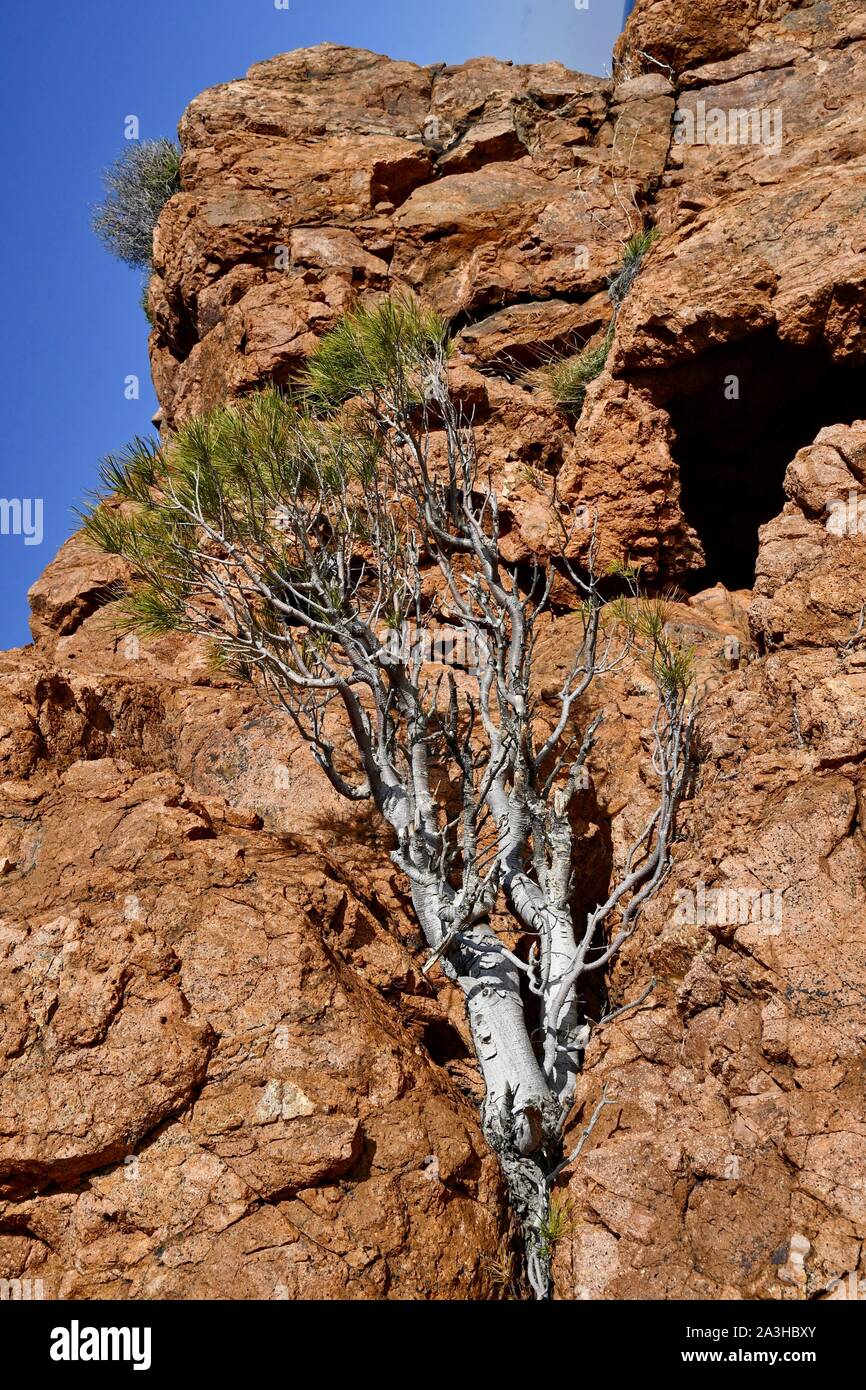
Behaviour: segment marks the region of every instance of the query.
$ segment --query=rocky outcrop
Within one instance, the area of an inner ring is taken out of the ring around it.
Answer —
[[[656,3],[638,3],[618,48],[620,73],[656,60],[667,62],[676,104],[671,150],[653,202],[653,219],[664,232],[623,307],[607,376],[591,389],[583,440],[566,461],[561,490],[577,502],[603,476],[598,512],[613,535],[624,537],[623,510],[643,514],[629,549],[667,574],[683,578],[701,557],[684,553],[679,536],[685,523],[707,559],[707,576],[735,586],[753,583],[758,527],[782,509],[784,469],[798,449],[812,443],[822,426],[851,422],[864,413],[864,304],[866,300],[866,224],[860,192],[866,170],[866,114],[862,98],[866,45],[866,20],[857,4],[767,5],[745,0],[706,20],[706,6]],[[650,498],[662,517],[655,554],[643,542]],[[609,460],[617,460],[633,497],[627,501],[608,482]],[[654,487],[636,482],[648,454],[653,458]]]
[[[77,658],[7,662],[3,673],[0,964],[2,1079],[0,1083],[0,1266],[3,1277],[41,1280],[46,1298],[452,1298],[497,1296],[496,1270],[509,1260],[508,1229],[495,1161],[486,1150],[472,1103],[466,1029],[447,992],[438,998],[417,972],[414,931],[388,881],[329,859],[325,837],[312,836],[317,852],[288,834],[265,834],[257,812],[196,789],[171,771],[173,731],[155,732],[165,717],[189,732],[224,729],[221,701],[172,706],[181,688],[95,672]]]
[[[639,60],[647,54],[654,62],[667,64],[674,74],[704,64],[737,57],[742,70],[756,70],[762,65],[765,44],[788,38],[795,44],[828,46],[840,33],[844,35],[863,12],[858,0],[830,0],[826,3],[801,3],[797,0],[730,0],[721,11],[712,0],[694,0],[687,6],[678,5],[676,0],[637,0],[629,21],[613,52],[619,67],[644,66]]]
[[[575,1297],[798,1298],[819,1296],[862,1262],[864,1223],[863,989],[866,978],[866,836],[863,829],[866,744],[866,536],[836,536],[816,519],[843,482],[863,489],[847,460],[862,468],[866,423],[855,428],[830,428],[792,461],[785,478],[790,500],[781,516],[763,527],[751,626],[764,655],[708,692],[701,721],[701,776],[694,796],[684,807],[674,872],[615,970],[614,998],[638,999],[653,978],[656,985],[642,1007],[598,1033],[588,1053],[581,1100],[584,1121],[603,1093],[613,1102],[599,1120],[597,1141],[568,1187],[583,1218],[560,1251],[560,1289]]]
[[[488,60],[428,69],[330,45],[278,57],[195,99],[183,117],[183,186],[156,228],[151,355],[165,429],[227,396],[293,378],[313,342],[353,300],[409,287],[453,318],[454,375],[508,513],[510,555],[556,557],[563,543],[548,501],[552,481],[573,515],[598,513],[601,560],[638,560],[650,582],[675,583],[670,624],[695,648],[702,701],[694,782],[681,812],[672,870],[593,1004],[598,1012],[641,1002],[597,1029],[566,1141],[572,1147],[603,1095],[608,1102],[560,1192],[570,1219],[554,1254],[558,1298],[819,1298],[864,1262],[863,992],[866,985],[866,423],[863,325],[866,24],[855,0],[740,0],[724,7],[639,0],[617,49],[613,81]],[[0,1276],[41,1278],[58,1297],[499,1297],[510,1285],[513,1245],[499,1177],[476,1122],[477,1081],[461,1003],[438,975],[420,976],[417,932],[380,828],[338,799],[286,722],[185,638],[138,642],[112,627],[112,598],[124,569],[71,540],[32,590],[34,647],[0,658]],[[589,907],[617,870],[652,798],[644,769],[653,699],[638,665],[606,678],[592,695],[608,712],[579,809],[578,894]],[[606,281],[622,262],[624,241],[645,218],[661,229],[619,314],[610,358],[575,421],[526,378],[524,369],[599,335],[611,318]],[[563,602],[541,636],[537,662],[543,691],[560,683],[574,620]]]
[[[382,833],[339,800],[284,720],[241,685],[211,670],[205,650],[179,636],[146,643],[117,635],[110,603],[78,620],[115,566],[74,538],[39,580],[35,647],[0,659],[0,987],[4,1067],[0,1093],[0,1267],[7,1278],[39,1279],[53,1298],[502,1297],[513,1273],[513,1240],[495,1161],[482,1140],[476,1113],[479,1091],[462,1002],[445,982],[420,976],[419,935],[408,909],[407,887],[389,864]],[[649,687],[631,674],[598,693],[611,712],[597,762],[604,812],[585,806],[584,852],[593,883],[611,870],[603,834],[613,810],[606,800],[639,758]],[[731,666],[725,639],[750,647],[742,599],[716,589],[674,609],[682,634],[701,645],[701,680],[711,689]],[[543,688],[561,684],[571,624],[566,615],[548,627],[538,657]]]
[[[317,334],[331,326],[355,298],[409,288],[451,318],[456,332],[456,377],[477,421],[481,447],[494,464],[513,520],[515,551],[538,552],[537,504],[526,478],[540,468],[548,476],[586,456],[569,419],[522,379],[525,368],[588,342],[611,318],[606,279],[621,265],[624,243],[639,226],[665,168],[674,104],[672,85],[658,72],[613,85],[551,64],[523,68],[486,58],[450,67],[423,68],[328,44],[257,64],[245,79],[205,93],[191,104],[181,122],[184,192],[170,201],[157,228],[149,302],[155,322],[150,354],[164,422],[169,426],[231,394],[242,394],[267,381],[289,382],[297,375]],[[631,431],[647,504],[623,486],[620,449],[594,457],[587,503],[617,498],[604,529],[604,562],[625,549],[656,569],[660,542],[687,567],[697,561],[700,549],[677,504],[677,472],[667,453],[642,449],[648,426],[626,408],[609,424],[616,437]]]
[[[645,1003],[598,1033],[587,1056],[579,1116],[584,1124],[603,1093],[611,1101],[567,1190],[578,1215],[558,1254],[560,1294],[580,1298],[792,1298],[840,1296],[844,1274],[863,1268],[863,990],[866,977],[866,837],[864,831],[866,530],[864,526],[863,309],[866,240],[863,233],[864,115],[856,74],[866,59],[866,28],[858,6],[728,6],[719,25],[701,25],[699,8],[640,3],[618,50],[622,62],[644,49],[673,64],[679,111],[778,109],[783,133],[778,152],[756,145],[674,145],[656,203],[667,231],[622,311],[608,383],[600,386],[594,419],[623,379],[676,426],[667,438],[714,574],[755,584],[748,618],[759,656],[708,692],[700,721],[701,769],[694,794],[683,810],[673,873],[609,981],[616,1004],[639,998],[655,979]],[[742,544],[745,525],[754,533],[756,562]]]
[[[207,92],[190,104],[181,125],[184,191],[168,205],[157,230],[150,300],[156,321],[151,349],[162,408],[170,423],[232,392],[245,390],[270,379],[286,380],[300,368],[316,333],[332,324],[356,294],[411,284],[447,312],[475,320],[511,301],[543,303],[542,315],[559,310],[553,338],[578,329],[584,316],[568,313],[569,300],[597,295],[616,262],[620,215],[600,245],[590,218],[593,194],[580,196],[575,171],[589,174],[599,205],[610,212],[610,199],[596,189],[610,135],[604,82],[569,72],[558,64],[523,69],[484,58],[457,68],[425,68],[327,44],[257,64],[243,80]],[[585,269],[575,262],[581,229],[595,251]]]

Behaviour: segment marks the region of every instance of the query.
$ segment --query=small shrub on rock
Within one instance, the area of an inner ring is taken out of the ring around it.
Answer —
[[[147,269],[151,265],[153,232],[161,211],[172,195],[180,189],[180,150],[172,141],[160,139],[133,144],[102,174],[107,196],[94,210],[93,228],[109,251],[130,266]]]

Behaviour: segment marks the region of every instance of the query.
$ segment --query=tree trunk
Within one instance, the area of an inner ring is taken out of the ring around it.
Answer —
[[[546,907],[543,912],[545,923],[545,948],[542,955],[541,1036],[544,1071],[552,1090],[564,1108],[569,1107],[574,1094],[579,1066],[579,1053],[585,1041],[585,1029],[580,1026],[576,987],[572,986],[557,1023],[552,1016],[551,1006],[563,977],[574,959],[575,943],[571,914],[568,910]]]
[[[486,1086],[485,1120],[497,1115],[501,1124],[512,1127],[514,1147],[522,1155],[529,1155],[537,1149],[544,1135],[545,1121],[549,1116],[551,1091],[529,1037],[518,969],[502,952],[495,934],[489,926],[479,924],[466,934],[474,946],[464,948],[457,978],[466,996],[475,1047]]]
[[[474,1045],[486,1092],[483,1113],[486,1129],[494,1118],[502,1132],[512,1134],[515,1150],[524,1156],[533,1152],[542,1139],[545,1113],[550,1109],[551,1091],[528,1034],[519,970],[502,952],[498,938],[488,924],[478,923],[461,933],[467,945],[456,941],[441,962],[447,974],[459,984],[465,996]],[[412,881],[412,897],[416,915],[431,948],[439,947],[449,928],[441,921],[439,897],[434,884]]]

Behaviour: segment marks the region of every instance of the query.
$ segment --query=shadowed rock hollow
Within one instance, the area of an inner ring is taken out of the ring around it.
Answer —
[[[696,781],[682,812],[672,874],[605,984],[609,1008],[651,992],[642,1006],[597,1032],[587,1055],[569,1138],[585,1124],[605,1085],[611,1099],[566,1190],[575,1215],[555,1254],[558,1298],[813,1298],[861,1262],[866,1223],[862,1078],[866,973],[866,533],[825,525],[835,502],[866,510],[863,302],[866,295],[866,20],[855,0],[716,4],[639,0],[618,48],[614,83],[547,65],[523,68],[489,59],[428,69],[330,45],[277,57],[194,99],[181,121],[184,191],[168,203],[156,231],[151,355],[164,429],[224,398],[287,379],[353,299],[407,286],[454,318],[458,347],[453,371],[508,509],[513,558],[555,555],[558,542],[537,477],[554,474],[564,503],[598,510],[603,560],[639,559],[650,582],[680,584],[671,622],[696,648],[703,696]],[[497,1171],[475,1117],[478,1085],[461,1004],[442,978],[420,976],[419,938],[380,830],[337,798],[287,724],[246,689],[212,672],[205,651],[179,637],[139,644],[116,636],[103,600],[124,569],[72,539],[32,589],[34,646],[0,657],[0,1276],[43,1280],[49,1297],[486,1298],[501,1296],[513,1239]],[[581,840],[582,877],[596,892],[616,870],[652,796],[639,773],[652,706],[636,670],[605,679],[593,697],[607,708]],[[620,314],[612,352],[577,422],[523,380],[520,369],[592,337],[609,319],[606,279],[619,266],[633,206],[662,230]],[[674,113],[710,108],[782,110],[782,146],[677,144]],[[695,906],[762,889],[780,895],[773,920],[743,920]],[[547,630],[539,657],[543,686],[554,689],[568,652],[569,614]]]

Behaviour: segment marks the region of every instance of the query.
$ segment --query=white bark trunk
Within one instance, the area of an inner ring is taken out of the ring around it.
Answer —
[[[460,954],[458,967],[445,957],[441,964],[464,992],[477,1059],[485,1085],[484,1120],[497,1116],[501,1129],[512,1129],[516,1150],[525,1155],[532,1153],[541,1141],[544,1110],[552,1095],[528,1034],[518,969],[502,954],[495,932],[482,922],[462,933],[469,945],[456,944],[449,955]],[[412,884],[412,894],[416,915],[431,948],[439,946],[448,928],[439,918],[440,905],[434,885]]]
[[[574,958],[575,944],[571,913],[567,910],[558,910],[547,907],[544,911],[545,929],[545,948],[542,958],[541,1034],[544,1071],[552,1090],[565,1108],[569,1106],[574,1094],[579,1067],[579,1053],[584,1044],[586,1030],[581,1026],[575,984],[571,989],[565,1008],[561,1012],[558,1027],[552,1016],[551,1005],[563,978]]]
[[[527,1155],[535,1151],[542,1139],[545,1110],[550,1104],[551,1092],[529,1037],[518,969],[499,950],[496,936],[488,926],[480,925],[467,934],[474,944],[463,952],[468,969],[456,977],[466,995],[475,1048],[486,1085],[485,1115],[498,1115],[500,1123],[513,1125],[514,1144],[519,1153]]]

